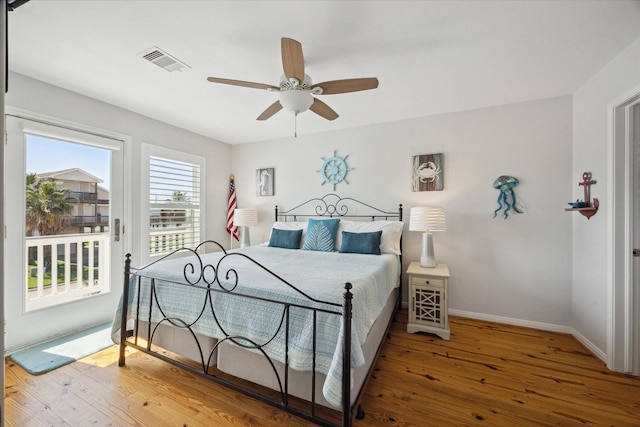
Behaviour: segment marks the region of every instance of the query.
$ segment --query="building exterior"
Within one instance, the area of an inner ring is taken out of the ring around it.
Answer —
[[[90,174],[79,168],[73,168],[64,170],[41,173],[36,175],[36,179],[51,179],[56,183],[59,190],[68,189],[67,200],[73,204],[73,210],[65,220],[65,227],[62,234],[91,233],[108,231],[109,219],[109,191],[99,185],[103,180]]]

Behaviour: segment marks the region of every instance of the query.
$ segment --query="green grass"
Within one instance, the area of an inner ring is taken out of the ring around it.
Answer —
[[[37,288],[37,265],[30,265],[27,266],[28,289],[31,290]],[[65,265],[64,261],[57,261],[57,284],[65,284]],[[70,266],[71,282],[77,281],[77,272],[76,263],[71,263]],[[47,287],[51,286],[51,271],[45,271],[44,276],[43,285]],[[83,281],[87,281],[89,276],[89,267],[83,266],[82,271]],[[98,268],[94,268],[94,279],[98,279]]]

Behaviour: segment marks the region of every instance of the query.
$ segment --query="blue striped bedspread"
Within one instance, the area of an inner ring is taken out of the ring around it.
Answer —
[[[262,345],[269,356],[283,363],[286,359],[284,326],[279,328],[284,306],[266,301],[237,297],[236,293],[341,312],[340,308],[322,302],[343,304],[346,281],[353,285],[352,368],[365,363],[361,347],[393,289],[399,285],[399,257],[391,254],[370,255],[283,249],[261,245],[229,252],[218,266],[222,253],[202,254],[203,264],[218,267],[218,277],[224,288],[231,289],[237,275],[237,287],[228,293],[211,292],[211,301],[207,300],[207,291],[199,288],[181,286],[166,282],[184,282],[184,265],[189,262],[197,262],[195,256],[164,260],[139,270],[137,274],[143,276],[139,317],[145,321],[148,317],[149,286],[150,277],[154,278],[157,303],[167,317],[176,318],[193,325],[192,331],[212,337],[239,336],[246,338],[238,341],[250,346],[250,341]],[[342,349],[343,317],[328,313],[317,313],[316,370],[327,376],[322,392],[328,402],[338,407],[341,403]],[[290,315],[288,359],[291,368],[302,371],[313,370],[313,311],[291,306]],[[130,317],[136,316],[136,287],[131,286],[130,295]],[[113,333],[114,341],[119,342],[120,307],[114,319]],[[286,281],[317,301],[311,301],[282,282]],[[158,321],[164,317],[157,308],[152,308],[152,321]],[[204,278],[212,279],[214,269],[207,267]],[[278,276],[270,274],[250,260],[254,260]],[[211,289],[221,289],[215,282]],[[197,286],[207,286],[202,280]],[[204,306],[204,316],[198,318]],[[198,262],[196,275],[200,274]]]

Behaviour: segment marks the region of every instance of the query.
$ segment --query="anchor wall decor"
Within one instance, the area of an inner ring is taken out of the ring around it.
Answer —
[[[583,181],[577,184],[584,187],[584,198],[582,201],[578,200],[575,202],[569,202],[570,208],[564,209],[567,211],[577,211],[579,212],[588,219],[597,213],[599,206],[599,202],[597,198],[594,198],[592,204],[590,194],[590,186],[597,183],[597,181],[591,179],[592,177],[591,172],[584,172],[582,176]]]

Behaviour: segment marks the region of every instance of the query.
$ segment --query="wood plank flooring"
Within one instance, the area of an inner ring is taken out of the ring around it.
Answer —
[[[451,341],[444,341],[430,334],[406,334],[406,311],[401,311],[387,338],[373,375],[365,390],[362,402],[367,417],[354,423],[360,426],[640,426],[640,378],[614,373],[572,337],[567,335],[456,317],[451,318]],[[126,367],[117,367],[118,347],[114,346],[72,364],[40,376],[31,376],[9,358],[5,361],[5,426],[186,426],[307,426],[308,422],[146,355],[130,350]]]

